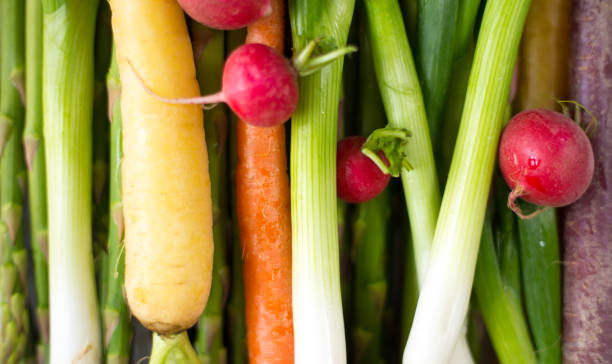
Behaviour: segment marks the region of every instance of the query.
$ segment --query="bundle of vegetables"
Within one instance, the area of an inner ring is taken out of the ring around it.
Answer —
[[[146,355],[151,363],[494,363],[603,363],[612,361],[608,337],[610,269],[609,200],[607,192],[610,80],[609,63],[612,16],[608,4],[587,0],[567,0],[336,0],[112,0],[108,3],[95,0],[3,0],[0,4],[0,191],[2,247],[0,277],[0,362],[99,363],[137,363]]]

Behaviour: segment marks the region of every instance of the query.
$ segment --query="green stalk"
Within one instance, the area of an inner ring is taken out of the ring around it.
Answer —
[[[410,222],[411,232],[417,265],[419,283],[423,280],[429,259],[430,245],[433,237],[440,200],[440,196],[426,116],[417,76],[399,7],[397,0],[364,0],[367,14],[369,37],[371,42],[376,74],[388,121],[391,127],[408,129],[412,134],[408,144],[408,161],[413,167],[410,171],[403,169],[401,176]]]
[[[151,357],[149,364],[177,364],[200,363],[197,355],[191,345],[186,331],[183,331],[177,334],[168,336],[162,336],[156,333],[153,333],[153,343]]]
[[[206,307],[199,321],[197,337],[194,346],[202,363],[223,364],[227,362],[227,350],[224,344],[224,322],[225,300],[227,296],[229,287],[229,269],[226,259],[226,250],[229,219],[227,215],[228,211],[227,166],[227,151],[226,147],[228,126],[227,110],[223,105],[204,112],[204,124],[209,160],[209,169],[212,195],[214,254],[212,273],[213,279]],[[224,61],[224,33],[206,28],[192,21],[191,30],[194,47],[197,51],[196,56],[196,73],[202,94],[211,94],[218,91],[221,86],[221,78]]]
[[[453,62],[453,42],[455,38],[455,31],[459,0],[433,0],[429,1],[418,1],[418,37],[416,53],[417,66],[419,73],[432,144],[436,146],[440,144],[440,136],[450,74]]]
[[[388,236],[387,226],[390,214],[390,191],[387,189],[373,200],[358,205],[353,222],[353,249],[355,258],[354,269],[354,287],[353,330],[352,334],[353,342],[353,362],[374,364],[383,362],[382,341],[382,316],[387,296],[388,286],[386,274],[386,260]],[[359,37],[359,106],[360,135],[368,135],[375,129],[384,127],[386,120],[384,116],[384,111],[377,85],[371,54],[371,48],[366,35],[364,21],[360,21]]]
[[[527,314],[537,350],[539,363],[561,363],[561,270],[556,209],[549,208],[545,210],[534,219],[518,219],[519,243],[522,283]]]
[[[106,273],[107,289],[103,310],[106,356],[106,364],[128,364],[130,356],[130,345],[132,334],[132,327],[129,309],[123,295],[125,261],[124,248],[124,228],[122,202],[121,169],[122,152],[121,148],[122,136],[122,123],[120,105],[121,86],[119,76],[119,72],[113,47],[111,65],[107,78],[108,104],[111,121],[110,146],[110,169],[109,188],[110,192],[109,211],[110,211],[108,241],[108,253]]]
[[[340,290],[336,185],[335,173],[338,105],[340,95],[343,58],[340,58],[318,72],[300,80],[300,100],[292,119],[290,164],[292,233],[293,308],[296,363],[346,363],[346,348]],[[301,50],[312,40],[323,35],[323,45],[343,47],[346,43],[354,6],[354,0],[343,0],[332,2],[325,0],[314,0],[310,1],[290,0],[289,7],[294,49]]]
[[[474,281],[475,290],[479,305],[484,321],[501,364],[521,363],[526,364],[536,364],[537,362],[530,335],[523,313],[521,300],[515,289],[504,281],[497,257],[491,221],[487,218],[484,224]]]
[[[530,0],[489,0],[487,4],[477,45],[458,137],[433,242],[432,258],[421,291],[413,324],[404,353],[404,363],[446,363],[451,356],[454,344],[459,336],[467,312],[481,234],[485,216],[486,206],[494,168],[497,145],[507,103],[512,74],[525,18],[530,4]]]
[[[50,333],[50,363],[71,363],[80,360],[85,363],[99,363],[102,356],[98,305],[96,296],[92,252],[91,217],[92,165],[92,119],[94,76],[94,38],[96,14],[98,5],[98,0],[43,0],[44,21],[43,96],[44,133],[48,191],[50,319],[52,323]]]
[[[95,40],[94,88],[93,121],[92,183],[93,195],[92,201],[93,243],[94,261],[99,301],[102,307],[106,301],[105,295],[108,291],[106,276],[108,276],[107,268],[108,250],[107,243],[108,239],[109,197],[108,181],[109,157],[109,117],[107,101],[106,80],[111,53],[111,41],[110,8],[106,0],[99,3],[99,9],[96,21]]]
[[[232,238],[231,255],[231,284],[227,309],[228,313],[229,349],[229,362],[233,364],[244,364],[248,362],[248,357],[246,337],[246,327],[245,308],[244,285],[242,265],[241,244],[239,234],[238,222],[236,204],[236,181],[235,177],[238,160],[237,151],[237,133],[236,131],[237,119],[234,113],[230,113],[229,147],[230,183],[232,193],[230,193],[232,206],[231,211]],[[245,34],[244,30],[227,32],[226,54],[230,52],[238,46],[243,44],[245,39]]]
[[[402,169],[401,176],[410,224],[413,247],[419,286],[422,284],[429,265],[430,253],[440,202],[440,194],[432,148],[423,101],[411,52],[397,0],[364,0],[366,7],[369,35],[372,46],[375,70],[390,127],[408,129],[412,134],[407,149],[407,158],[413,169]],[[453,357],[453,362],[472,362],[467,344],[462,335],[457,345],[456,353]]]
[[[23,141],[28,170],[28,181],[30,224],[32,255],[36,300],[36,319],[40,337],[37,346],[37,352],[38,362],[43,363],[48,361],[49,349],[49,299],[48,276],[48,249],[47,206],[45,156],[43,134],[42,93],[42,35],[43,21],[41,0],[26,0],[26,97],[27,103]]]
[[[0,84],[0,120],[4,123],[10,124],[10,130],[3,136],[6,138],[0,164],[0,177],[1,193],[0,200],[2,227],[2,239],[0,277],[0,309],[1,313],[0,336],[0,361],[4,363],[17,363],[24,359],[30,336],[30,321],[27,309],[27,252],[24,245],[23,226],[23,205],[26,186],[26,172],[23,148],[21,141],[24,123],[24,107],[18,88],[23,89],[23,83],[19,87],[14,83],[23,81],[25,34],[25,3],[20,0],[7,0],[0,3],[0,13],[2,17],[0,32],[0,57],[1,61]]]
[[[513,290],[522,303],[522,298],[520,276],[519,246],[514,213],[507,207],[507,198],[509,191],[500,173],[496,173],[494,177],[494,188],[497,218],[495,226],[495,238],[497,242],[497,249],[499,258],[501,275],[506,285]]]
[[[453,44],[454,48],[453,54],[454,60],[449,81],[445,107],[443,126],[441,133],[441,141],[437,156],[438,175],[442,186],[446,183],[447,176],[450,166],[464,103],[469,77],[474,55],[474,31],[476,18],[481,0],[460,0],[459,5],[455,32],[455,36]]]

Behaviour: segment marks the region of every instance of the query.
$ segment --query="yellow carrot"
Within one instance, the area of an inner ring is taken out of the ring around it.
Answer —
[[[156,93],[169,97],[191,97],[199,95],[191,44],[183,13],[175,0],[111,0],[113,30],[117,47],[117,56],[122,84],[121,109],[123,121],[123,148],[122,179],[125,222],[126,265],[125,284],[127,300],[133,314],[150,330],[165,335],[181,332],[195,324],[204,309],[210,289],[213,251],[212,236],[212,214],[207,152],[205,142],[201,108],[196,105],[174,105],[162,102],[147,94],[137,77],[141,77]]]

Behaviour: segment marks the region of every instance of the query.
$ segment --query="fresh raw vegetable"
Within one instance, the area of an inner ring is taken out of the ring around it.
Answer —
[[[212,28],[226,30],[236,29],[244,27],[256,20],[271,13],[271,0],[177,0],[187,14],[202,24]]]
[[[5,141],[0,164],[0,174],[1,196],[0,200],[1,220],[0,288],[1,329],[0,334],[0,361],[7,363],[18,363],[25,360],[28,356],[26,349],[31,340],[30,319],[27,307],[28,275],[28,257],[24,240],[23,206],[26,172],[24,154],[21,140],[24,124],[24,105],[19,90],[19,86],[23,91],[23,83],[25,35],[25,3],[20,0],[10,0],[0,2],[0,13],[2,17],[0,28],[0,57],[1,61],[0,84],[0,119],[3,125],[10,125]]]
[[[222,91],[211,95],[193,98],[169,98],[160,96],[143,82],[143,87],[149,94],[162,101],[178,104],[214,104],[225,101],[235,113],[244,121],[255,126],[266,127],[283,124],[293,113],[297,105],[298,93],[297,72],[290,63],[271,47],[261,44],[252,43],[243,45],[232,52],[226,61],[223,71],[222,86]]]
[[[177,97],[189,97],[199,94],[191,44],[182,10],[174,0],[149,1],[145,0],[114,0],[110,2],[113,15],[112,20],[122,87],[121,104],[123,127],[123,143],[122,180],[125,229],[125,291],[131,311],[146,327],[157,333],[154,339],[151,363],[157,362],[169,349],[178,353],[192,352],[184,331],[195,324],[205,307],[211,284],[213,249],[212,226],[212,210],[207,151],[202,123],[203,115],[201,109],[194,105],[174,105],[162,102],[146,93],[139,77],[159,91]]]
[[[421,291],[413,324],[404,353],[404,363],[446,363],[450,358],[461,331],[468,307],[478,250],[495,161],[498,140],[507,103],[511,80],[524,21],[530,4],[530,0],[492,0],[487,2],[483,17],[459,132],[434,237],[431,259]]]
[[[418,39],[416,45],[416,65],[418,70],[428,122],[432,145],[437,148],[441,145],[440,138],[443,128],[442,124],[447,96],[447,91],[452,67],[455,35],[459,4],[463,1],[457,0],[438,0],[436,1],[418,1],[417,25]],[[436,149],[435,154],[439,154]]]
[[[564,252],[563,293],[563,363],[569,364],[588,363],[606,363],[612,361],[612,304],[612,241],[612,190],[610,186],[612,175],[612,71],[610,64],[612,52],[612,9],[610,2],[593,0],[574,0],[572,9],[571,68],[570,78],[571,92],[570,97],[588,108],[598,120],[598,126],[591,138],[595,159],[595,170],[592,184],[583,197],[566,209],[563,233]]]
[[[524,303],[538,358],[540,364],[558,364],[562,363],[561,344],[562,309],[561,304],[561,262],[558,226],[558,215],[555,208],[547,208],[532,219],[518,219],[520,255],[520,272],[524,294]],[[570,44],[569,36],[571,1],[565,0],[533,0],[526,22],[518,62],[518,83],[515,110],[520,111],[538,108],[554,110],[561,108],[557,100],[568,99],[569,52]]]
[[[32,318],[36,320],[39,335],[39,339],[36,349],[37,360],[42,363],[48,361],[49,349],[49,308],[48,263],[47,193],[43,131],[42,96],[42,40],[43,16],[41,0],[29,0],[25,2],[26,10],[26,74],[26,103],[25,124],[23,137],[24,149],[28,170],[28,196],[30,216],[30,236],[36,300],[36,311]]]
[[[403,161],[410,165],[410,169],[401,168],[401,176],[410,224],[412,241],[417,273],[417,280],[420,287],[423,282],[429,263],[431,246],[439,207],[440,194],[431,142],[429,136],[426,116],[415,67],[400,11],[399,5],[396,0],[366,0],[365,5],[369,38],[371,42],[375,71],[390,127],[409,131],[411,136],[405,147],[406,156]],[[452,348],[456,348],[452,362],[468,363],[472,360],[463,334],[456,344],[452,342]]]
[[[486,327],[501,363],[506,364],[520,363],[527,364],[536,364],[537,360],[523,313],[520,297],[514,289],[505,280],[502,274],[495,249],[495,245],[491,221],[489,217],[485,221],[476,269],[474,286],[480,309],[482,313]]]
[[[292,241],[292,293],[296,363],[342,364],[346,362],[346,347],[340,289],[338,239],[336,178],[335,174],[338,109],[340,95],[343,58],[340,57],[322,70],[302,79],[300,83],[300,97],[296,111],[292,118],[290,162]],[[354,8],[354,0],[342,0],[331,2],[324,0],[307,1],[289,0],[289,10],[294,50],[303,50],[313,40],[323,35],[322,46],[333,44],[342,47],[346,42]]]
[[[49,244],[50,339],[50,363],[71,363],[77,361],[84,363],[99,363],[101,359],[100,321],[95,286],[92,247],[91,197],[92,193],[92,118],[94,75],[94,37],[98,0],[43,0],[44,23],[43,38],[43,102],[45,153],[46,158]]]
[[[211,287],[207,304],[197,326],[197,335],[194,343],[194,347],[202,363],[215,364],[222,364],[227,363],[227,350],[225,344],[225,321],[224,314],[226,299],[229,289],[229,269],[226,258],[229,227],[227,171],[227,149],[228,111],[225,105],[204,111],[204,126],[209,159],[209,167],[213,214],[213,233],[214,249]],[[194,51],[197,77],[201,92],[213,92],[220,86],[224,55],[224,32],[209,29],[192,20],[189,24]]]
[[[389,226],[391,211],[391,191],[387,189],[372,200],[357,206],[352,222],[352,248],[354,259],[354,272],[352,306],[352,351],[351,362],[365,364],[382,362],[385,357],[384,345],[387,337],[392,336],[385,333],[383,315],[386,305],[390,284],[387,273],[389,239],[394,228]],[[360,15],[358,27],[359,34],[358,75],[358,97],[356,110],[361,134],[366,135],[385,125],[386,121],[375,75],[370,45],[366,34],[365,19]]]
[[[269,128],[259,128],[239,120],[237,126],[238,160],[236,182],[237,208],[242,249],[248,350],[250,363],[254,364],[275,362],[290,363],[294,361],[294,347],[292,297],[291,252],[291,219],[289,181],[287,173],[285,126],[279,125]],[[284,0],[271,0],[272,10],[271,14],[249,25],[246,40],[248,44],[256,43],[265,44],[280,53],[283,49],[284,33]]]
[[[344,139],[337,143],[337,183],[338,197],[347,202],[354,203],[360,203],[368,201],[379,195],[386,187],[390,179],[390,174],[385,174],[372,160],[362,153],[361,149],[366,140],[364,136],[352,136]],[[378,153],[385,163],[389,163],[384,155],[381,151]]]
[[[242,265],[242,252],[236,207],[237,203],[237,198],[236,193],[231,193],[231,222],[232,226],[231,263],[231,279],[230,290],[227,307],[228,325],[228,333],[231,339],[228,345],[228,362],[232,364],[246,364],[248,361],[248,357],[246,337],[246,328],[244,286],[244,281]],[[236,168],[238,163],[237,142],[237,118],[235,114],[229,112],[229,141],[230,191],[236,191]],[[236,48],[240,46],[244,43],[246,31],[242,30],[231,31],[226,33],[226,54],[228,54]]]
[[[107,282],[107,290],[103,307],[103,318],[105,327],[104,338],[107,364],[129,364],[132,326],[130,313],[123,292],[125,264],[124,245],[124,221],[121,184],[121,166],[122,152],[121,148],[122,136],[122,125],[120,105],[121,86],[119,78],[119,71],[116,59],[115,49],[113,48],[112,59],[107,78],[108,104],[108,112],[111,123],[110,128],[110,175],[109,226],[107,247],[108,251],[106,274],[104,278]]]
[[[521,112],[513,117],[503,131],[499,148],[499,164],[504,178],[512,190],[508,199],[508,206],[520,216],[523,217],[515,201],[518,197],[540,206],[558,207],[567,205],[577,200],[587,189],[593,176],[594,164],[592,147],[584,131],[571,119],[559,113],[544,109],[535,109]]]

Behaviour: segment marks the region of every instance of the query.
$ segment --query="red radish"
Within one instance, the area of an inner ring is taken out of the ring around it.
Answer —
[[[295,110],[298,100],[298,89],[297,72],[290,62],[272,48],[261,44],[251,43],[239,47],[230,54],[224,65],[222,81],[222,90],[218,93],[211,95],[193,98],[167,98],[159,96],[145,84],[141,77],[138,77],[148,93],[160,100],[171,103],[184,104],[215,104],[221,102],[227,103],[234,113],[241,119],[247,123],[255,126],[266,127],[282,124],[289,119]]]
[[[571,119],[559,113],[543,109],[536,109],[521,112],[512,118],[502,134],[499,151],[499,161],[502,174],[512,190],[507,203],[519,216],[523,217],[514,202],[517,197],[540,206],[559,207],[573,203],[586,191],[593,177],[594,165],[594,158],[591,144],[585,132]]]
[[[270,14],[271,10],[270,0],[178,0],[178,2],[185,12],[191,17],[202,24],[211,28],[225,30],[229,30],[241,28],[266,15]]]
[[[352,136],[344,139],[337,143],[337,186],[338,196],[346,202],[355,203],[365,202],[374,198],[380,194],[386,187],[390,179],[390,174],[384,174],[376,164],[369,158],[360,151],[367,139],[362,136]],[[389,163],[383,153],[379,151],[379,155],[387,165]]]

